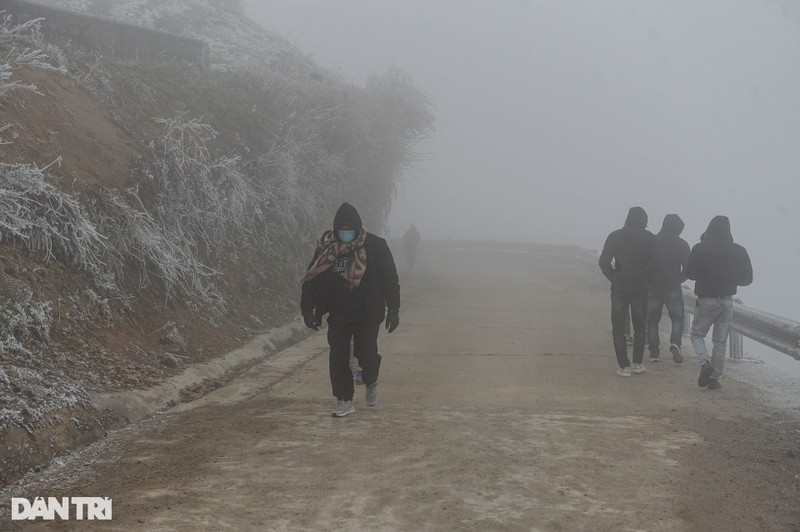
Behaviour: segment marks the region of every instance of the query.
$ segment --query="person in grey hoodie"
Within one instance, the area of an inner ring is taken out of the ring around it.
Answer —
[[[600,269],[611,283],[612,319],[612,332],[613,344],[619,368],[617,374],[624,377],[644,372],[646,367],[642,366],[646,329],[647,292],[648,278],[647,280],[648,265],[651,260],[654,235],[646,229],[648,216],[642,207],[631,207],[623,228],[611,232],[606,240],[598,262]],[[632,367],[628,357],[625,333],[626,315],[629,308],[634,332]]]
[[[736,294],[738,286],[746,286],[752,283],[753,277],[752,265],[746,249],[733,241],[729,219],[725,216],[715,216],[710,222],[699,243],[692,248],[686,270],[687,277],[695,282],[694,292],[698,296],[691,331],[691,341],[701,367],[697,385],[713,390],[721,388],[719,380],[723,373],[726,347],[733,313],[733,305],[732,296]],[[705,344],[705,337],[713,324],[712,338],[713,344],[712,354],[710,358]]]
[[[685,271],[690,253],[690,246],[680,236],[684,228],[684,223],[677,214],[667,214],[664,219],[660,232],[655,236],[652,259],[649,264],[648,277],[649,282],[648,287],[647,332],[650,355],[650,362],[659,362],[660,355],[659,323],[661,319],[664,306],[666,305],[671,324],[670,344],[669,348],[674,362],[680,364],[684,359],[681,349],[681,343],[684,327],[684,304],[681,284],[686,280]]]

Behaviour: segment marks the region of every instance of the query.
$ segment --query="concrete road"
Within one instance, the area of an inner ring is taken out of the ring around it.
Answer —
[[[697,368],[687,345],[687,364],[648,364],[646,374],[618,378],[610,337],[610,296],[592,258],[568,249],[540,247],[531,250],[429,249],[420,256],[417,272],[403,272],[401,326],[393,335],[381,337],[382,366],[379,405],[367,408],[363,386],[356,389],[355,415],[333,419],[324,332],[270,358],[208,396],[124,430],[16,491],[16,495],[74,496],[91,495],[113,497],[113,522],[96,524],[103,530],[686,530],[800,530],[800,420],[760,404],[752,388],[728,378],[718,392],[696,386]],[[57,530],[86,528],[88,523],[72,521],[51,526]]]

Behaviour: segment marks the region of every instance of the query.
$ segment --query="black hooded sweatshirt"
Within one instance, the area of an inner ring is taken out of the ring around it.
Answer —
[[[392,254],[386,240],[371,233],[367,233],[364,246],[367,254],[366,269],[358,287],[351,289],[334,266],[302,285],[301,304],[302,312],[313,311],[318,318],[328,313],[340,319],[351,321],[368,321],[373,323],[383,321],[387,307],[392,310],[400,310],[400,291],[398,275]],[[357,231],[361,229],[363,224],[358,212],[351,204],[343,203],[334,215],[333,230],[348,224]],[[312,265],[321,250],[317,249],[311,263]]]
[[[690,253],[690,248],[687,242],[679,237],[685,226],[679,215],[673,214],[667,214],[664,219],[660,232],[655,236],[653,257],[650,263],[649,276],[650,286],[659,289],[680,289],[682,283],[686,280],[685,272]]]
[[[695,294],[700,297],[716,297],[736,295],[738,286],[746,286],[752,283],[753,277],[751,261],[745,248],[735,243],[731,234],[729,219],[725,216],[715,216],[710,222],[706,231],[701,237],[701,241],[692,248],[685,274],[690,279],[695,280]]]
[[[652,257],[654,235],[646,229],[647,221],[647,215],[642,207],[632,207],[629,211],[624,227],[611,233],[607,238],[598,262],[602,272],[611,282],[611,291],[634,293],[646,292],[648,283],[648,265]]]

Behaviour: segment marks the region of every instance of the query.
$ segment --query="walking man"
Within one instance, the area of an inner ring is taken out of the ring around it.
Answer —
[[[406,264],[409,270],[413,272],[415,267],[416,257],[418,244],[421,240],[421,237],[414,224],[412,223],[402,238],[403,248]]]
[[[666,306],[671,323],[670,345],[669,350],[675,363],[680,364],[684,359],[681,349],[681,343],[684,327],[684,304],[681,284],[686,280],[685,271],[690,253],[689,244],[679,236],[684,228],[684,223],[677,214],[667,214],[664,219],[662,227],[654,240],[653,257],[650,263],[648,294],[647,328],[650,362],[659,362],[660,355],[659,323],[661,319],[664,306]]]
[[[607,237],[599,259],[599,267],[611,283],[612,310],[611,314],[613,343],[619,367],[617,374],[624,377],[645,372],[645,368],[642,363],[644,352],[647,303],[647,277],[648,265],[651,259],[654,235],[646,229],[648,216],[642,207],[631,207],[623,228],[614,231]],[[625,320],[629,308],[633,329],[633,363],[632,367],[628,357],[625,333]]]
[[[752,265],[746,249],[733,241],[729,219],[725,216],[715,216],[710,222],[699,243],[692,248],[686,271],[687,278],[695,281],[694,293],[698,296],[691,331],[691,341],[701,367],[697,385],[713,390],[721,388],[719,380],[723,373],[726,347],[732,318],[732,296],[737,293],[737,287],[751,285],[753,278]],[[709,357],[705,343],[705,337],[713,324],[712,339],[713,343],[712,356]]]
[[[362,376],[366,389],[366,403],[374,407],[378,399],[377,386],[381,357],[378,353],[377,339],[381,323],[385,320],[385,326],[390,334],[399,326],[400,290],[396,266],[386,240],[366,231],[359,214],[351,204],[343,203],[335,214],[332,229],[323,233],[307,272],[302,278],[301,311],[306,326],[318,331],[323,315],[328,314],[329,369],[333,395],[337,398],[337,404],[332,413],[332,417],[342,417],[355,412],[353,405],[354,381],[349,362],[352,342],[353,353],[363,371]]]

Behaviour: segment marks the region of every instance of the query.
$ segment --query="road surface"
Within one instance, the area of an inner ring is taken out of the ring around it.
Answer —
[[[763,405],[750,385],[724,378],[722,390],[712,392],[696,386],[697,367],[686,341],[687,364],[647,364],[646,374],[618,378],[610,337],[610,300],[608,287],[591,258],[566,249],[539,247],[532,250],[429,249],[420,255],[417,272],[402,272],[402,326],[391,336],[381,335],[382,366],[379,405],[367,408],[363,386],[356,388],[355,415],[332,419],[325,333],[316,334],[243,373],[221,390],[120,431],[41,476],[11,489],[14,496],[101,496],[113,498],[113,522],[94,523],[102,530],[639,530],[662,531],[800,530],[800,417]],[[28,523],[25,529],[87,529],[88,522]],[[6,530],[18,528],[5,517]]]

